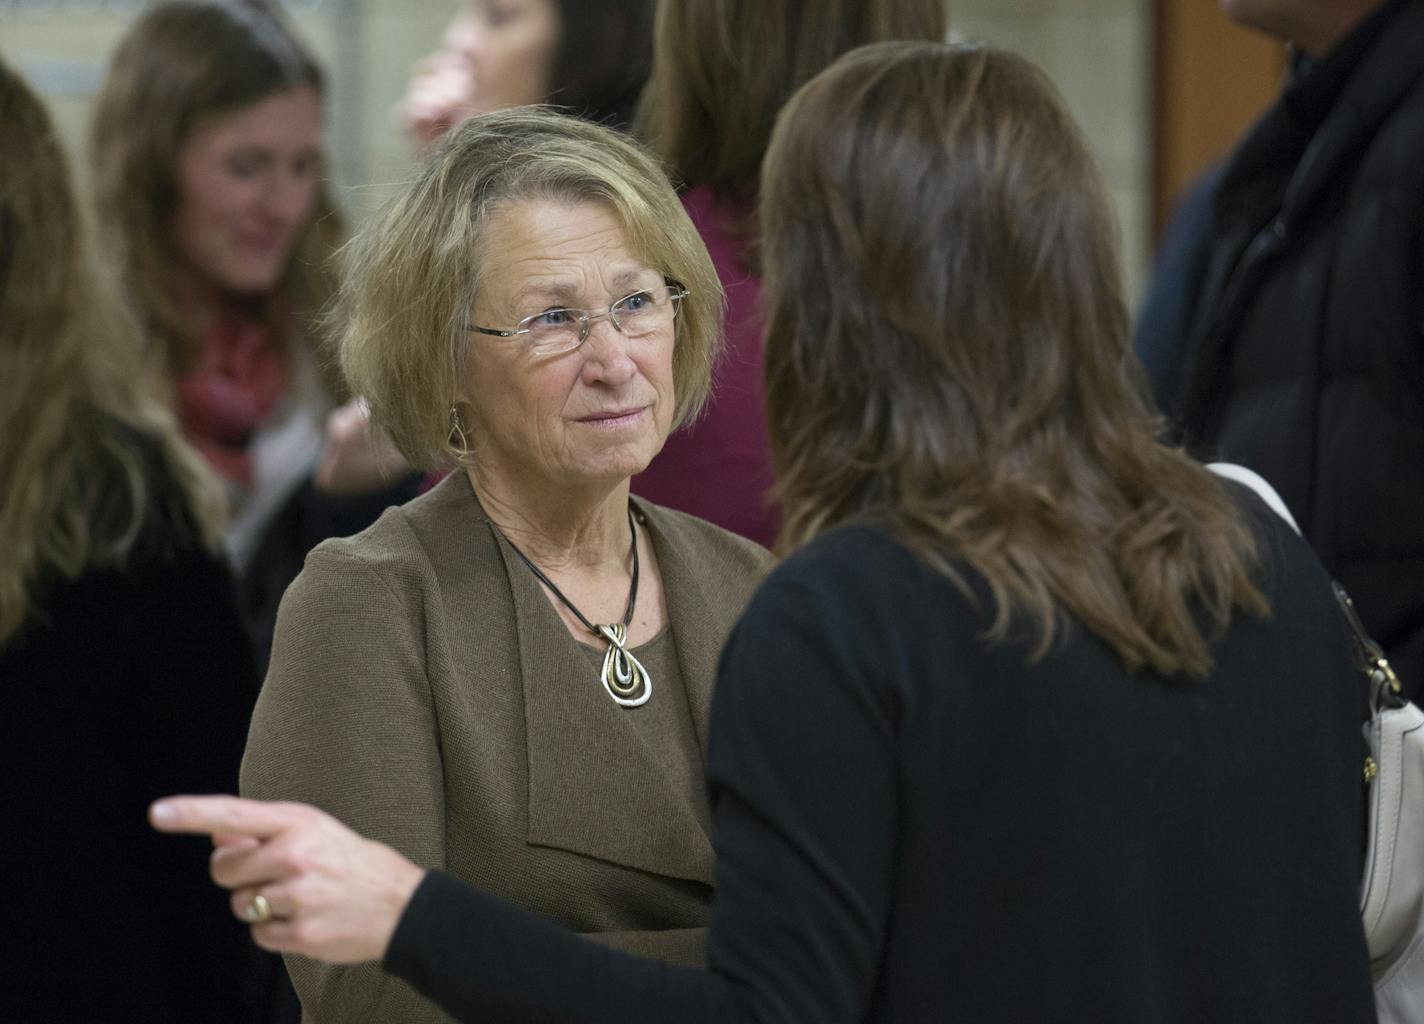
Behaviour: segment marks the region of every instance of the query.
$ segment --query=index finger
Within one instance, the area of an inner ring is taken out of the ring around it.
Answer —
[[[223,795],[206,796],[176,796],[157,801],[149,808],[149,821],[157,829],[164,832],[218,834],[228,837],[249,836],[260,840],[272,837],[299,821],[305,811],[301,805],[258,801]]]

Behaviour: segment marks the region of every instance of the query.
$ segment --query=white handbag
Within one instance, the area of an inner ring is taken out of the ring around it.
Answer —
[[[1399,681],[1377,644],[1368,636],[1345,590],[1335,582],[1334,591],[1353,633],[1357,661],[1369,693],[1370,720],[1363,726],[1370,753],[1363,768],[1368,790],[1368,843],[1361,893],[1361,912],[1371,963],[1377,1011],[1381,1024],[1421,1024],[1424,1020],[1424,711],[1403,697]],[[1207,468],[1250,487],[1299,534],[1299,528],[1275,490],[1255,472],[1237,465],[1215,462]]]

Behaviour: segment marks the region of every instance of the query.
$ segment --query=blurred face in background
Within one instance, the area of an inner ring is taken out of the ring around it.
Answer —
[[[178,163],[179,200],[172,224],[172,239],[187,271],[204,287],[230,293],[251,294],[272,290],[281,278],[313,207],[322,170],[320,101],[314,89],[301,87],[272,95],[252,105],[201,121],[181,150]]]
[[[1284,41],[1290,41],[1305,5],[1297,0],[1219,0],[1220,6],[1230,18],[1240,24],[1276,37]]]
[[[1221,8],[1236,22],[1292,44],[1314,57],[1324,56],[1372,11],[1382,6],[1385,0],[1219,0]]]
[[[444,35],[440,49],[423,60],[416,68],[401,108],[407,130],[421,150],[428,151],[448,130],[471,116],[503,108],[548,102],[555,83],[554,63],[563,29],[562,18],[556,0],[466,0]]]
[[[472,113],[547,101],[553,85],[553,64],[560,37],[561,21],[555,0],[471,0],[447,31],[446,48],[464,56],[469,68]]]

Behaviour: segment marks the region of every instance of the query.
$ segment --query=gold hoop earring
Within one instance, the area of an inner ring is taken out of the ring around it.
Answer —
[[[461,421],[461,417],[457,406],[451,405],[449,412],[450,425],[447,440],[447,446],[458,462],[472,457],[473,451],[469,443],[469,439]]]

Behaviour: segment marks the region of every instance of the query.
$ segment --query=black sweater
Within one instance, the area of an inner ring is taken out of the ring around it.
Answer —
[[[1204,682],[1126,674],[1109,647],[1074,629],[1040,663],[1026,664],[1024,641],[986,645],[987,602],[975,604],[885,534],[862,526],[834,531],[787,560],[759,590],[725,651],[713,713],[709,758],[718,864],[707,971],[679,970],[601,949],[435,872],[421,885],[395,933],[385,964],[464,1020],[825,1022],[892,1021],[1342,1024],[1375,1020],[1358,903],[1362,757],[1357,691],[1343,622],[1321,570],[1300,540],[1257,506],[1265,551],[1264,583],[1275,613],[1267,622],[1240,615],[1216,649],[1217,668]]]
[[[148,802],[177,792],[233,792],[258,679],[225,562],[200,544],[185,501],[152,440],[99,419],[93,425],[142,453],[149,489],[139,538],[122,567],[90,568],[71,581],[51,577],[19,633],[0,649],[0,691],[6,711],[0,729],[0,876],[5,879],[0,928],[4,980],[0,980],[0,1022],[59,1021],[229,1024],[266,1018],[273,959],[257,950],[206,873],[211,844],[205,838],[162,836],[146,824]],[[97,518],[117,512],[126,490],[117,476],[95,488],[103,497]]]

